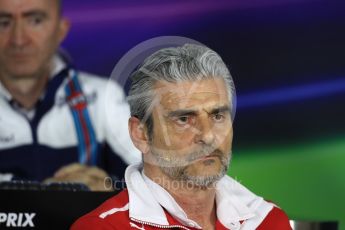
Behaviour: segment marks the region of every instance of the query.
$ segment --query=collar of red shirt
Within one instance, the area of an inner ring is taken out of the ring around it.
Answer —
[[[201,228],[198,224],[188,218],[186,214],[166,190],[141,173],[141,165],[137,164],[128,167],[125,176],[128,190],[129,200],[129,214],[131,218],[144,222],[153,223],[159,225],[171,225],[171,221],[168,220],[165,210],[175,219],[183,225],[195,228]],[[240,226],[241,221],[247,220],[256,217],[256,210],[264,202],[263,198],[257,196],[229,176],[225,176],[217,183],[216,190],[217,218],[222,225],[229,229],[236,229],[237,226]]]

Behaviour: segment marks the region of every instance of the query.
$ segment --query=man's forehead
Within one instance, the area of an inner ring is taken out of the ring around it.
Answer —
[[[155,85],[155,91],[161,96],[169,97],[170,96],[175,96],[173,97],[179,96],[186,97],[196,95],[208,94],[219,95],[227,95],[227,91],[226,89],[224,80],[220,78],[212,78],[208,79],[192,81],[181,81],[172,83],[165,81],[158,81]]]
[[[13,14],[20,13],[20,14],[35,10],[52,9],[52,7],[58,7],[57,0],[0,0],[0,12],[4,12]]]
[[[208,80],[194,81],[187,81],[176,83],[159,82],[156,86],[156,96],[160,104],[166,109],[176,109],[195,108],[208,107],[210,108],[224,105],[229,104],[229,100],[228,93],[224,84],[223,79],[206,79]]]

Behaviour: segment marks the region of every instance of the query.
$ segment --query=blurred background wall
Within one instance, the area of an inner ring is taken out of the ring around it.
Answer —
[[[159,36],[173,35],[189,37],[203,43],[218,52],[229,66],[237,89],[237,112],[234,125],[233,159],[229,173],[258,194],[274,201],[285,210],[292,219],[321,221],[326,220],[341,221],[341,229],[345,230],[345,53],[345,1],[319,0],[246,0],[240,1],[216,0],[175,0],[171,1],[135,0],[71,0],[64,3],[64,13],[72,21],[72,31],[62,46],[67,49],[74,60],[75,65],[81,69],[108,77],[116,63],[127,51],[144,40]]]

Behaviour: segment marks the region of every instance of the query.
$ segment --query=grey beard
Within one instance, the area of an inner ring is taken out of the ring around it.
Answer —
[[[229,167],[231,155],[230,152],[226,157],[218,150],[214,150],[214,148],[207,146],[201,151],[190,154],[189,155],[186,160],[182,161],[181,159],[177,159],[173,157],[164,157],[160,154],[152,151],[152,154],[155,158],[159,167],[163,173],[173,180],[187,183],[193,186],[204,187],[209,187],[214,185],[218,181],[226,174]],[[189,163],[201,157],[206,156],[213,151],[216,153],[217,157],[219,157],[221,161],[221,168],[219,172],[214,175],[198,176],[194,176],[188,175],[187,170]]]

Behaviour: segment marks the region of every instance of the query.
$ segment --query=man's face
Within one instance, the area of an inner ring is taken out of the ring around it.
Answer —
[[[0,0],[0,76],[8,76],[12,78],[20,78],[35,77],[40,74],[44,74],[49,70],[51,58],[67,32],[68,26],[67,22],[60,18],[58,10],[58,4],[56,0]]]
[[[229,98],[224,84],[224,80],[219,78],[214,78],[193,82],[171,83],[161,82],[157,83],[155,88],[157,95],[153,101],[154,107],[152,115],[153,121],[153,136],[150,144],[151,152],[154,161],[162,170],[166,174],[171,178],[177,180],[191,182],[195,185],[204,186],[210,185],[221,178],[226,172],[230,161],[233,132],[229,104]]]

